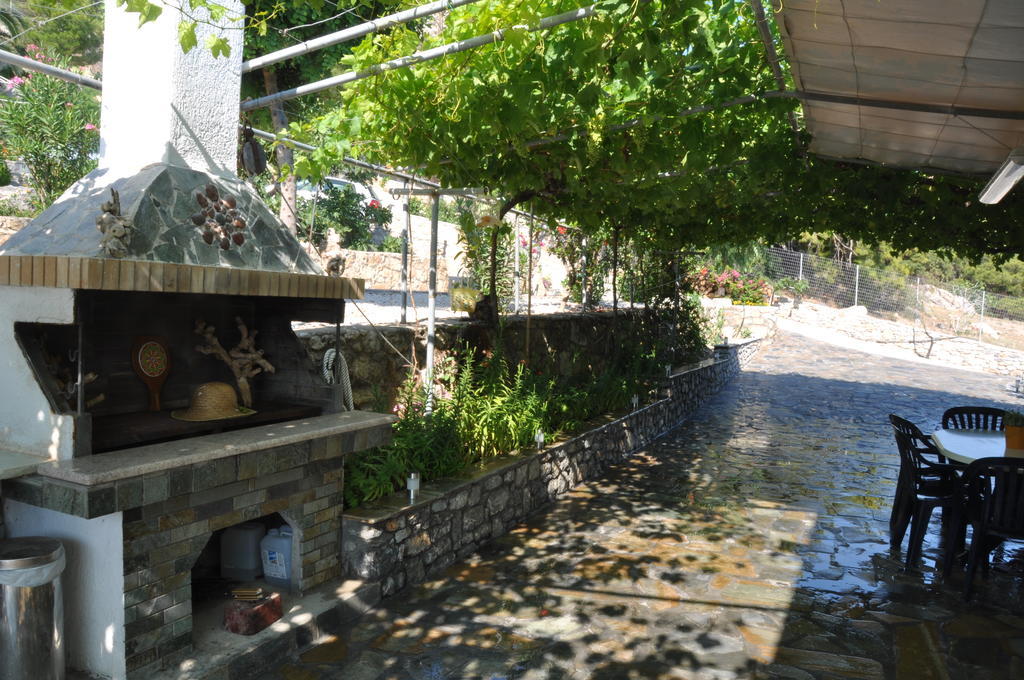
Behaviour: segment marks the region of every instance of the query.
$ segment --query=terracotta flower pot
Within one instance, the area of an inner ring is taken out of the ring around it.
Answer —
[[[1010,450],[1024,450],[1024,426],[1007,426],[1005,430],[1006,449]]]

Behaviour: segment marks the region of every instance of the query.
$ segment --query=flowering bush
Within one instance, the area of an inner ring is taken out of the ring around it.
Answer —
[[[327,189],[317,203],[312,239],[316,247],[325,247],[327,230],[333,230],[340,234],[342,247],[359,250],[397,250],[397,241],[384,239],[384,243],[377,243],[374,236],[385,229],[392,219],[392,211],[374,199],[365,204],[361,195],[349,184],[340,187],[332,186]],[[299,199],[299,210],[301,214],[313,216],[312,202]]]
[[[746,304],[766,304],[772,295],[771,286],[763,279],[743,275],[734,269],[722,273],[716,279],[719,285],[724,287],[727,295],[735,302]]]
[[[713,295],[720,286],[716,276],[707,265],[702,268],[689,274],[688,279],[689,287],[695,292],[702,295],[709,296]]]
[[[33,187],[39,200],[45,205],[52,203],[66,188],[95,167],[99,141],[96,123],[99,118],[99,103],[96,94],[76,85],[41,74],[10,78],[7,88],[12,97],[0,98],[0,138],[8,154],[25,162],[29,168]],[[40,61],[55,63],[58,67],[67,67],[64,63],[49,58],[33,45],[28,45],[29,56]]]

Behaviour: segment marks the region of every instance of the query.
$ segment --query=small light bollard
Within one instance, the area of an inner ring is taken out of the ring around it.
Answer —
[[[420,474],[417,472],[411,472],[408,477],[407,482],[407,488],[409,492],[409,502],[411,503],[415,502],[420,486]]]
[[[534,437],[537,449],[539,450],[543,447],[545,440],[545,436],[542,430],[538,429],[536,432]]]
[[[636,394],[634,394],[631,399],[632,408],[634,411],[637,410],[639,402],[639,396]]]

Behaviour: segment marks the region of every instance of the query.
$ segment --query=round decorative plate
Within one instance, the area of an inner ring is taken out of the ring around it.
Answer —
[[[131,352],[131,361],[134,371],[145,384],[149,393],[149,411],[160,411],[160,394],[162,386],[168,376],[172,363],[166,340],[158,336],[136,336],[133,342]]]
[[[167,352],[164,346],[157,342],[153,341],[149,341],[142,344],[138,350],[137,359],[139,369],[146,377],[157,378],[167,372],[168,368]]]

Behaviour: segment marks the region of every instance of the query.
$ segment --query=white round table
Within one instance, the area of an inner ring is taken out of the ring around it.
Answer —
[[[941,429],[934,432],[931,437],[939,451],[947,458],[967,465],[977,459],[988,457],[1005,457],[1024,458],[1024,450],[1013,450],[1007,451],[1005,444],[1005,434],[1000,431],[993,431]]]

